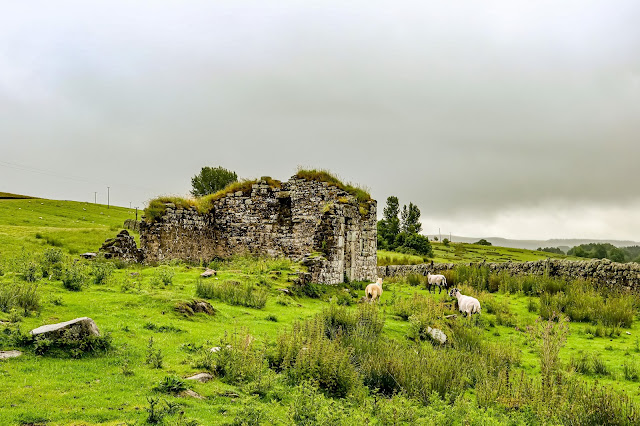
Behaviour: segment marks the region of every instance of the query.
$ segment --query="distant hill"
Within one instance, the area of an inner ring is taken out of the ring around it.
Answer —
[[[483,238],[490,242],[495,246],[514,248],[520,248],[534,250],[540,247],[559,247],[566,253],[567,250],[577,245],[593,243],[608,243],[618,247],[624,247],[640,245],[640,242],[628,240],[610,240],[588,239],[559,239],[537,240],[523,240],[509,239],[497,237],[472,237],[452,236],[451,241],[456,242],[473,243],[478,241]],[[435,235],[428,235],[431,241]],[[443,238],[450,238],[446,235],[443,235]]]
[[[36,197],[27,196],[23,195],[15,194],[4,192],[0,192],[0,199],[34,199],[38,197]]]

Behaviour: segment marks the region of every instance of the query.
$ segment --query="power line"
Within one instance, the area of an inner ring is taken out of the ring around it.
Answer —
[[[85,177],[66,175],[50,170],[30,166],[6,161],[0,160],[0,166],[23,171],[56,177],[83,183],[92,183],[106,186],[106,182],[94,180],[94,179]],[[137,185],[132,185],[128,183],[126,184],[118,184],[119,187],[124,187],[135,188],[146,191],[153,191],[153,189]]]

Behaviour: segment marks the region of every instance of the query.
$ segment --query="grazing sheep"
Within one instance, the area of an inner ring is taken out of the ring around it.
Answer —
[[[380,297],[382,293],[382,278],[378,278],[376,283],[372,283],[368,285],[367,286],[365,290],[365,294],[368,300],[371,301],[379,300]]]
[[[465,316],[471,315],[476,313],[480,314],[481,310],[480,304],[478,300],[470,296],[462,295],[457,288],[453,288],[449,293],[449,296],[457,298],[458,302],[458,307],[460,312],[465,314]]]
[[[433,286],[438,286],[439,288],[439,295],[444,287],[446,290],[448,286],[446,281],[446,277],[444,275],[434,274],[436,275],[427,274],[427,280],[429,287],[429,291],[431,291],[431,288],[434,287],[434,294],[435,292],[435,287]]]

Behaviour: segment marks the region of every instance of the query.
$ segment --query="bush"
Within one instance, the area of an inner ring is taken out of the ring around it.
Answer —
[[[43,252],[41,265],[42,273],[42,277],[48,277],[55,280],[60,279],[63,270],[64,254],[61,249],[57,248],[50,248]]]
[[[221,377],[223,382],[236,385],[253,381],[265,373],[266,367],[266,361],[263,354],[254,349],[253,344],[253,337],[247,334],[240,337],[235,333],[228,342],[226,335],[220,344],[220,349],[214,353],[214,372]]]
[[[88,275],[85,266],[78,262],[74,262],[66,267],[63,272],[61,277],[64,288],[73,291],[81,291],[86,284],[88,280]]]
[[[91,269],[91,273],[93,276],[93,284],[102,284],[106,283],[109,278],[114,273],[115,267],[113,263],[109,262],[93,262]]]
[[[47,355],[77,358],[81,358],[86,355],[101,352],[106,352],[112,349],[112,339],[110,333],[100,336],[81,334],[83,332],[73,328],[64,331],[60,337],[55,339],[50,339],[43,336],[34,336],[28,335],[21,337],[20,346],[31,347],[36,355]]]
[[[161,266],[156,269],[152,278],[151,279],[151,285],[155,287],[156,286],[167,286],[171,284],[175,273],[170,267],[165,266]]]

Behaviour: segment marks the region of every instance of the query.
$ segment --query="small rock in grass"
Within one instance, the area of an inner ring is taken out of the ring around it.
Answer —
[[[196,380],[202,383],[205,383],[213,379],[212,375],[208,373],[199,373],[197,374],[192,376],[185,379],[186,380]]]
[[[217,275],[217,271],[212,269],[207,268],[204,272],[199,275],[204,278],[205,278]]]
[[[181,393],[182,395],[192,397],[198,399],[203,399],[205,398],[194,391],[189,389],[187,390],[186,390]]]
[[[0,360],[18,357],[22,355],[22,352],[14,350],[10,350],[12,351],[0,351]]]

